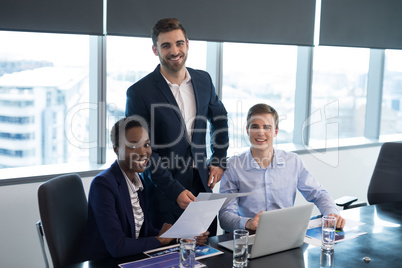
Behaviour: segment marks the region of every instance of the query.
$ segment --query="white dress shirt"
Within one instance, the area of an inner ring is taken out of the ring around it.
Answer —
[[[138,238],[140,233],[141,228],[144,221],[144,216],[139,200],[138,196],[137,191],[142,191],[144,188],[138,173],[135,173],[133,180],[130,180],[126,174],[121,168],[119,164],[119,166],[125,178],[128,188],[131,202],[133,211],[135,226],[136,238]]]
[[[178,104],[182,114],[185,123],[188,136],[190,141],[191,141],[196,113],[196,105],[194,91],[191,81],[191,77],[189,73],[186,68],[186,73],[185,78],[180,85],[174,84],[170,82],[162,75],[165,79],[174,96],[176,101]]]

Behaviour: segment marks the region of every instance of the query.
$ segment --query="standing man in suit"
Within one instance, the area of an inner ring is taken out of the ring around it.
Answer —
[[[153,152],[147,171],[148,178],[146,182],[149,205],[151,209],[151,217],[155,227],[160,228],[164,222],[173,224],[190,202],[194,201],[199,192],[211,192],[216,183],[220,181],[225,167],[228,144],[228,135],[227,112],[216,94],[210,75],[203,71],[186,68],[185,64],[189,47],[189,42],[183,25],[176,19],[170,18],[159,20],[152,29],[153,53],[159,57],[160,63],[154,71],[130,87],[127,91],[126,116],[135,115],[141,116],[149,126],[151,137]],[[207,162],[206,145],[207,120],[210,122],[211,157]],[[212,235],[216,234],[216,220],[210,229]]]

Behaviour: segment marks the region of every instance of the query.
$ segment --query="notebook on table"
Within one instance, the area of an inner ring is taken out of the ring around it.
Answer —
[[[263,212],[260,217],[258,227],[255,235],[251,235],[249,239],[249,258],[251,259],[299,247],[303,244],[304,239],[314,205],[311,203],[308,204],[292,207]],[[233,251],[233,240],[223,242],[219,242],[218,245],[219,245]]]

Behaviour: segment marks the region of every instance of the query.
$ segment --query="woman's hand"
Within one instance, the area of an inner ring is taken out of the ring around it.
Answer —
[[[160,236],[164,233],[173,226],[171,225],[173,224],[164,223],[160,231],[158,236],[155,237],[160,241],[161,245],[166,245],[170,243],[173,239],[174,238],[161,238]]]
[[[203,245],[207,242],[209,234],[210,234],[209,231],[207,231],[203,233],[198,236],[195,237],[196,243],[198,245]]]

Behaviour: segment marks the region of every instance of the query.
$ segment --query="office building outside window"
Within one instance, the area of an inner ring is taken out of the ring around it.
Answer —
[[[88,141],[88,112],[80,111],[75,114],[71,121],[66,121],[70,109],[82,103],[88,103],[89,99],[88,73],[89,49],[89,37],[82,35],[71,35],[17,32],[0,32],[1,47],[0,54],[0,168],[30,166],[83,161],[88,161],[88,150],[84,150],[75,142],[71,143],[66,137],[65,132],[71,130],[76,140],[84,142]]]

